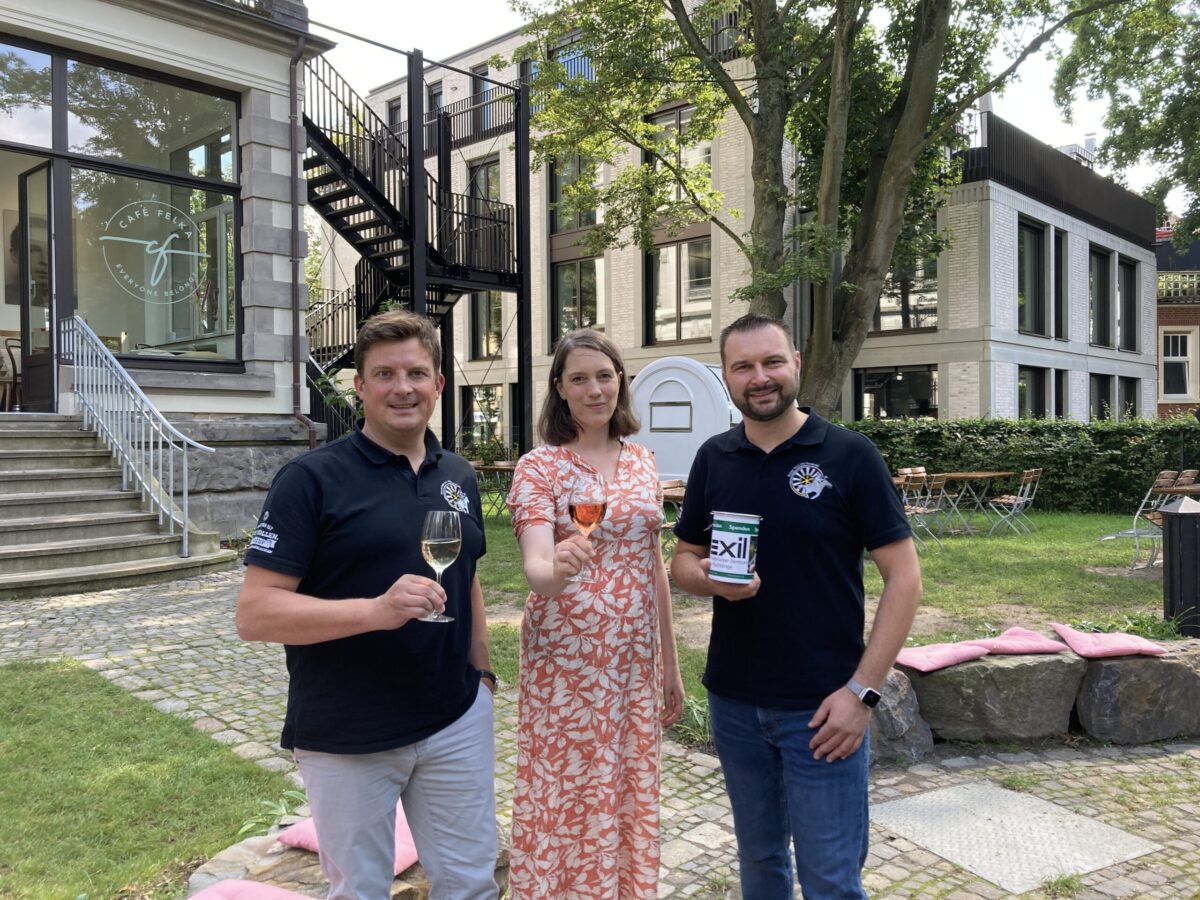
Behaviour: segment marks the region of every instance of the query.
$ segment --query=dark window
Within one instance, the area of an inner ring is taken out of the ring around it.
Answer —
[[[1139,412],[1138,396],[1140,389],[1140,379],[1128,377],[1119,377],[1117,381],[1118,396],[1117,401],[1117,417],[1122,420],[1138,417]]]
[[[1046,418],[1046,370],[1042,368],[1021,366],[1018,370],[1018,418]]]
[[[469,169],[469,178],[468,195],[474,198],[490,201],[500,201],[500,164],[498,159],[492,159],[484,162],[472,164]]]
[[[859,369],[854,370],[855,388],[855,419],[875,418],[938,417],[938,374],[936,365],[921,366]]]
[[[1118,261],[1117,282],[1118,343],[1120,350],[1138,350],[1138,294],[1136,286],[1137,265],[1130,261],[1122,259]]]
[[[480,385],[472,387],[463,387],[461,392],[463,415],[460,427],[460,444],[463,448],[493,440],[502,440],[503,385]]]
[[[404,115],[403,100],[397,99],[389,102],[387,107],[388,115],[388,125],[394,132],[401,133],[404,126]]]
[[[1112,386],[1113,376],[1093,373],[1089,377],[1089,412],[1092,420],[1100,420],[1109,419],[1112,414]]]
[[[704,239],[659,247],[657,253],[647,256],[647,344],[712,338],[711,239]]]
[[[890,272],[885,280],[873,321],[873,331],[880,332],[937,327],[937,300],[938,278],[936,258],[929,258],[898,274]]]
[[[444,99],[442,83],[439,81],[428,86],[426,97],[426,114],[439,112],[444,108]]]
[[[594,226],[597,221],[596,209],[582,205],[568,196],[568,190],[581,176],[582,162],[577,155],[551,163],[550,174],[551,232],[555,233]]]
[[[1041,226],[1021,221],[1018,226],[1018,251],[1017,274],[1018,306],[1018,327],[1021,332],[1036,334],[1046,334],[1046,309],[1043,273],[1044,269],[1043,257],[1044,230]]]
[[[1068,412],[1069,371],[1062,369],[1056,369],[1054,373],[1053,415],[1057,418],[1067,418]]]
[[[502,354],[502,334],[503,330],[502,311],[502,294],[498,291],[475,292],[471,297],[471,359],[499,358]]]
[[[491,127],[494,118],[491,109],[492,92],[490,83],[486,80],[489,73],[487,64],[471,68],[471,84],[474,132],[478,135]]]
[[[1068,266],[1067,253],[1067,236],[1065,232],[1056,231],[1054,238],[1053,282],[1054,302],[1054,336],[1063,340],[1068,337],[1069,303],[1066,287],[1066,274]]]
[[[1109,268],[1110,253],[1093,248],[1089,252],[1089,340],[1091,344],[1102,346],[1112,346],[1110,325],[1111,307]]]
[[[557,342],[558,337],[578,328],[589,327],[602,327],[604,310],[603,291],[603,258],[590,258],[566,263],[554,264],[552,272],[552,343]]]
[[[1189,397],[1191,393],[1191,369],[1190,334],[1166,333],[1162,337],[1161,375],[1162,393],[1164,397]]]

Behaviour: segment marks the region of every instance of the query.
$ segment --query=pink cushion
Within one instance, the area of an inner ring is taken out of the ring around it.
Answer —
[[[294,899],[307,900],[303,895],[273,885],[250,881],[234,879],[220,881],[192,896],[192,900],[296,900]]]
[[[989,651],[986,647],[970,645],[961,643],[943,643],[914,647],[907,647],[901,650],[896,660],[897,664],[923,672],[930,672],[987,655]]]
[[[1140,636],[1122,633],[1084,633],[1063,624],[1050,622],[1050,625],[1075,653],[1084,658],[1102,658],[1129,655],[1160,655],[1166,652],[1164,648]]]
[[[1058,653],[1068,649],[1065,644],[1030,630],[1019,627],[1013,627],[994,638],[970,640],[961,643],[984,647],[992,654],[1025,654]]]
[[[414,842],[401,805],[398,801],[396,811],[395,862],[394,874],[398,875],[416,862],[418,857]],[[278,840],[283,844],[319,853],[317,834],[314,820],[310,817],[303,820],[288,828],[279,835]]]

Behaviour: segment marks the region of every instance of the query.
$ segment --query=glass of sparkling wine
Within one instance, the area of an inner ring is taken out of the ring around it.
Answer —
[[[440,586],[441,573],[457,559],[461,545],[461,525],[458,511],[450,510],[436,510],[427,512],[421,533],[421,550],[426,561],[435,572],[437,581]],[[442,613],[432,612],[417,620],[425,622],[452,622],[453,618]]]
[[[585,538],[589,538],[605,517],[607,505],[607,493],[605,483],[600,476],[579,480],[572,489],[569,498],[569,514],[574,525]],[[594,580],[590,561],[575,575],[568,578],[568,582],[590,582]]]

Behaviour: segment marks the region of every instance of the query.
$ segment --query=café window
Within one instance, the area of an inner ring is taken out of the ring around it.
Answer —
[[[854,373],[855,389],[855,419],[875,418],[879,419],[925,417],[937,418],[938,414],[938,374],[936,365],[856,369]]]
[[[873,320],[873,332],[933,328],[937,327],[937,312],[938,274],[936,257],[932,257],[900,270],[889,272],[885,280]]]
[[[647,256],[647,325],[648,343],[709,339],[712,335],[712,281],[711,238],[659,247],[657,253]]]
[[[77,311],[114,352],[147,358],[236,359],[238,354],[233,194],[77,167],[71,171],[71,191],[74,219],[74,279],[77,286]]]
[[[72,60],[67,66],[68,146],[72,152],[156,169],[235,182],[235,105],[233,101],[141,75]]]
[[[6,141],[40,147],[50,147],[52,143],[52,97],[51,58],[49,54],[0,42],[0,93],[4,95],[3,112],[3,136]]]

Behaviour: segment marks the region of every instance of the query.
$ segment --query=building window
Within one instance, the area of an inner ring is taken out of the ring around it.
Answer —
[[[1069,304],[1066,280],[1068,267],[1067,252],[1067,236],[1065,232],[1056,230],[1054,235],[1053,262],[1054,327],[1054,337],[1061,339],[1068,339]]]
[[[1138,396],[1140,391],[1140,379],[1128,377],[1118,377],[1117,382],[1118,395],[1117,400],[1117,418],[1122,420],[1138,417],[1139,412]]]
[[[1095,373],[1089,375],[1089,409],[1091,420],[1105,420],[1112,417],[1112,388],[1113,376]]]
[[[50,54],[36,51],[5,43],[0,43],[0,58],[3,62],[6,77],[5,84],[10,89],[4,99],[4,139],[15,143],[41,147],[52,147],[52,83]]]
[[[1018,398],[1018,418],[1046,418],[1046,369],[1034,367],[1020,366],[1018,370],[1017,394]]]
[[[664,153],[671,152],[673,165],[684,168],[692,168],[702,164],[706,166],[711,165],[712,142],[708,140],[702,141],[692,146],[680,146],[681,141],[687,140],[687,130],[694,113],[694,108],[689,106],[680,108],[651,117],[651,123],[658,126],[660,138],[669,139],[676,145],[673,151],[663,150]],[[676,198],[682,197],[682,188],[676,186]],[[656,164],[658,160],[651,160]]]
[[[890,272],[885,280],[873,321],[873,331],[880,332],[926,328],[935,328],[937,324],[937,295],[938,283],[937,258],[931,257],[900,273]]]
[[[657,253],[647,256],[647,333],[652,338],[646,343],[658,343],[712,338],[711,238],[659,247]]]
[[[592,62],[575,41],[556,48],[553,52],[553,59],[564,68],[564,81],[579,79],[590,81],[594,79],[594,70]]]
[[[465,448],[490,441],[503,439],[502,433],[503,385],[463,386],[461,393],[463,416],[460,428],[460,445]]]
[[[427,114],[431,114],[441,112],[444,107],[444,98],[442,82],[441,81],[428,85],[426,95],[426,110]]]
[[[1136,287],[1136,263],[1119,258],[1117,270],[1117,315],[1118,345],[1120,349],[1134,351],[1138,350],[1138,293]]]
[[[389,102],[387,107],[388,121],[388,125],[391,130],[396,133],[402,133],[404,127],[404,108],[402,99],[396,99]]]
[[[552,271],[552,343],[556,343],[559,337],[575,329],[587,327],[602,328],[604,320],[603,273],[604,262],[602,258],[590,258],[564,263],[554,264]]]
[[[550,227],[552,233],[574,230],[594,226],[598,220],[596,210],[586,206],[568,196],[570,186],[576,183],[580,176],[583,167],[581,159],[577,156],[573,156],[552,163],[550,169]]]
[[[1055,369],[1054,377],[1053,414],[1055,418],[1066,418],[1069,411],[1069,370],[1061,369]]]
[[[494,117],[491,105],[493,91],[487,79],[489,74],[489,67],[485,64],[471,69],[471,92],[472,100],[474,133],[478,137],[492,126]]]
[[[1162,399],[1184,401],[1196,398],[1193,379],[1196,370],[1193,358],[1196,347],[1196,330],[1185,332],[1162,332],[1162,350],[1160,358],[1160,387]]]
[[[856,419],[875,418],[938,417],[938,374],[936,365],[898,367],[858,369],[854,371]]]
[[[486,291],[472,294],[470,307],[471,359],[486,359],[499,358],[502,354],[502,335],[503,331],[502,308],[502,296],[500,291]]]
[[[490,201],[500,201],[501,197],[500,188],[500,164],[498,158],[472,164],[469,168],[468,176],[469,180],[468,193],[470,197]]]
[[[1109,267],[1110,253],[1092,247],[1089,252],[1089,340],[1091,344],[1108,347],[1112,346],[1110,322],[1111,318],[1111,305]]]
[[[1043,273],[1044,269],[1044,230],[1041,226],[1022,221],[1018,226],[1017,281],[1018,325],[1020,332],[1042,335],[1046,334],[1046,309]]]

